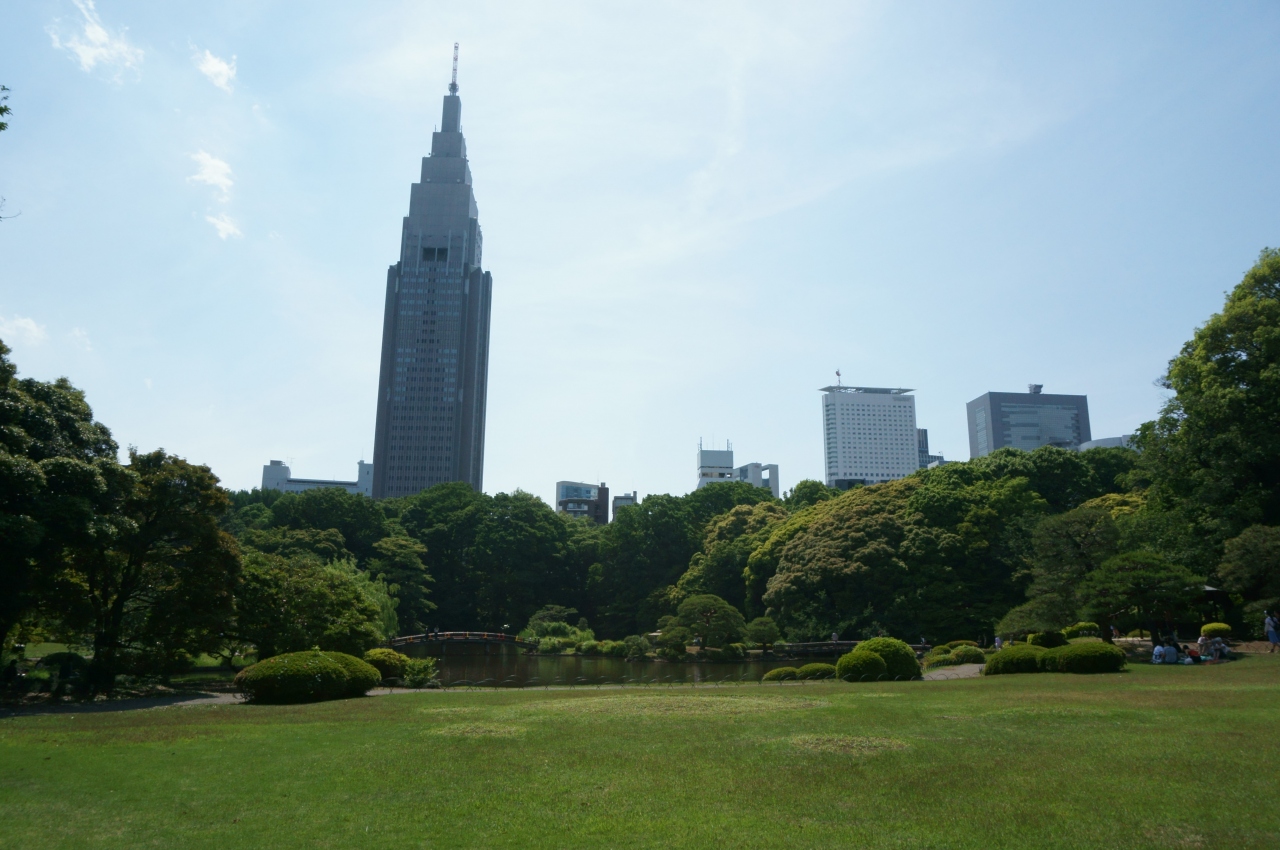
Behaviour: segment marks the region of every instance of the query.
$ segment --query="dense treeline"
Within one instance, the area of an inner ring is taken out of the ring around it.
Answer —
[[[815,481],[802,482],[781,501],[747,484],[717,484],[684,496],[652,495],[605,526],[563,517],[530,493],[483,495],[462,484],[440,485],[411,497],[376,502],[335,489],[293,494],[224,491],[210,470],[157,450],[119,463],[117,446],[71,383],[21,380],[0,343],[0,630],[6,644],[40,634],[92,645],[96,685],[109,689],[117,672],[169,672],[195,653],[257,652],[260,657],[314,647],[355,653],[395,634],[438,628],[518,630],[547,605],[576,610],[600,639],[692,628],[680,618],[690,600],[724,600],[734,623],[769,615],[787,639],[888,635],[932,641],[1040,632],[1088,619],[1124,630],[1194,623],[1212,615],[1246,627],[1280,600],[1280,252],[1269,250],[1169,365],[1164,381],[1172,395],[1158,418],[1139,429],[1137,449],[998,451],[984,458],[923,471],[901,481],[838,493]]]

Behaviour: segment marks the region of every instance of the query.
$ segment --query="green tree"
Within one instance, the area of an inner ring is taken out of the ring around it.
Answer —
[[[1105,630],[1108,623],[1118,623],[1125,629],[1135,626],[1159,630],[1160,625],[1170,625],[1189,619],[1193,603],[1203,595],[1203,578],[1155,553],[1147,552],[1129,552],[1110,558],[1081,581],[1080,594],[1092,621],[1100,623]]]
[[[1246,611],[1255,616],[1266,610],[1273,610],[1280,605],[1280,527],[1255,525],[1245,529],[1240,535],[1226,542],[1223,557],[1216,571],[1225,590],[1237,596],[1246,603]]]
[[[1178,523],[1193,530],[1183,541],[1188,550],[1173,553],[1178,559],[1206,573],[1215,564],[1224,543],[1252,525],[1280,526],[1280,397],[1280,250],[1267,248],[1227,298],[1223,309],[1199,328],[1169,365],[1162,384],[1173,392],[1157,419],[1140,427],[1136,442],[1142,451],[1136,473],[1151,483],[1147,495],[1154,509],[1179,515]]]
[[[705,486],[695,490],[683,497],[694,533],[698,535],[709,521],[739,505],[752,505],[768,502],[776,501],[769,490],[744,482],[721,482]]]
[[[350,559],[355,556],[346,549],[344,540],[340,532],[333,528],[324,529],[302,528],[298,529],[275,527],[262,529],[252,528],[247,529],[239,535],[239,541],[243,547],[256,549],[261,552],[289,557],[311,555],[323,562]]]
[[[438,608],[435,616],[444,630],[461,630],[481,628],[483,624],[480,607],[480,585],[486,579],[475,564],[474,551],[476,536],[489,511],[489,498],[461,481],[434,486],[416,495],[399,500],[399,521],[405,532],[427,548],[422,560],[434,580],[432,598]]]
[[[723,647],[742,640],[745,630],[745,623],[742,613],[720,597],[709,594],[690,597],[680,604],[677,614],[679,624],[701,639],[703,647]]]
[[[565,558],[567,535],[565,524],[545,502],[530,494],[518,490],[511,494],[499,493],[488,501],[488,510],[477,528],[474,546],[474,563],[481,580],[475,589],[479,596],[479,615],[482,627],[495,630],[525,622],[542,605],[554,599],[562,599],[576,595],[572,573]]]
[[[233,613],[233,595],[241,563],[234,540],[219,528],[218,521],[229,501],[209,467],[192,464],[158,450],[144,455],[131,450],[128,468],[110,476],[106,484],[110,509],[102,511],[94,534],[70,541],[64,552],[57,588],[58,613],[72,626],[91,632],[94,652],[90,673],[96,690],[110,691],[124,655],[135,653],[165,660],[180,652],[212,651],[222,642]]]
[[[252,551],[245,553],[243,574],[237,592],[237,617],[235,637],[257,647],[259,659],[318,646],[323,650],[343,652],[359,656],[386,638],[387,625],[385,591],[348,561],[326,564],[311,556],[286,557]]]
[[[640,504],[621,512],[609,527],[608,547],[598,583],[594,584],[594,621],[603,636],[615,638],[649,631],[664,612],[651,598],[654,591],[674,584],[687,567],[698,545],[689,509],[683,498],[665,495],[650,495]]]
[[[810,479],[799,481],[795,486],[784,498],[784,503],[787,509],[793,511],[839,496],[840,491],[829,487],[818,481]]]
[[[386,516],[380,503],[359,494],[354,494],[337,487],[310,490],[300,493],[283,494],[272,505],[273,525],[292,529],[337,530],[342,536],[345,546],[363,564],[377,555],[373,545],[389,533]]]
[[[386,582],[389,590],[399,602],[396,608],[400,628],[407,634],[420,634],[426,631],[429,615],[436,607],[429,598],[431,578],[422,559],[426,553],[426,547],[409,537],[402,535],[391,535],[380,540],[373,546],[378,555],[370,562],[369,573]]]
[[[56,611],[56,599],[51,598],[52,581],[60,568],[64,546],[73,539],[88,539],[101,524],[101,512],[112,510],[109,482],[120,477],[116,445],[106,427],[95,421],[83,393],[63,378],[49,383],[17,378],[17,368],[9,359],[10,349],[0,340],[0,576],[0,646],[5,643],[18,621],[45,598]]]
[[[708,522],[704,536],[703,551],[693,555],[688,568],[677,583],[674,597],[678,601],[693,595],[708,593],[721,597],[735,607],[743,607],[746,596],[745,572],[750,555],[764,540],[775,525],[788,517],[785,507],[775,502],[763,502],[753,505],[739,505]]]
[[[767,648],[777,642],[780,636],[780,632],[774,620],[766,616],[754,618],[745,628],[745,636],[752,642]]]

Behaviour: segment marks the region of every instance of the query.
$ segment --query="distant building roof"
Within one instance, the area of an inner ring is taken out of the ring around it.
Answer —
[[[914,392],[914,389],[896,388],[861,387],[837,385],[821,388],[822,392],[868,393],[877,394],[902,394]]]

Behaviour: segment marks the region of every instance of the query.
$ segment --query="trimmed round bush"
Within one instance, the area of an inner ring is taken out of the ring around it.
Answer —
[[[346,696],[363,696],[370,690],[378,686],[383,678],[378,669],[370,664],[354,656],[338,652],[327,652],[323,654],[342,667],[347,677]]]
[[[409,657],[389,648],[375,648],[365,652],[363,660],[377,669],[383,679],[394,678],[403,678],[409,661]]]
[[[891,679],[912,679],[920,676],[921,670],[914,651],[909,645],[900,640],[887,637],[878,637],[857,643],[855,651],[871,652],[881,657],[886,666],[886,675]]]
[[[838,661],[836,667],[837,677],[845,681],[877,681],[886,674],[887,667],[883,659],[880,655],[863,650],[859,647],[841,657]]]
[[[763,675],[762,680],[769,682],[776,681],[793,680],[798,677],[798,670],[794,667],[779,667],[768,671]]]
[[[955,664],[963,664],[974,663],[981,664],[986,662],[986,656],[982,649],[976,646],[968,645],[963,645],[955,648],[950,657],[953,659]]]
[[[810,663],[802,666],[797,670],[797,678],[803,680],[817,680],[834,678],[836,674],[836,666],[825,663]]]
[[[1097,623],[1082,621],[1069,626],[1063,630],[1063,635],[1069,639],[1081,637],[1099,637],[1101,630]]]
[[[983,671],[984,675],[991,675],[1040,672],[1039,658],[1046,650],[1034,645],[1023,644],[1005,648],[991,656],[987,660]]]
[[[970,640],[954,640],[945,644],[946,647],[953,650],[961,646],[978,647],[980,646],[977,642]]]
[[[341,698],[347,693],[348,677],[344,668],[325,654],[313,650],[275,656],[245,668],[238,673],[234,680],[235,686],[249,701],[259,703],[301,703]]]
[[[1052,631],[1045,632],[1028,635],[1027,640],[1028,644],[1048,649],[1067,645],[1068,639],[1062,632]]]
[[[1207,638],[1228,638],[1231,634],[1231,628],[1228,624],[1222,623],[1209,623],[1202,626],[1200,631],[1201,635]]]
[[[931,649],[927,655],[927,657],[943,656],[949,656],[952,652],[952,647],[945,645],[936,646]]]
[[[1126,657],[1123,651],[1114,645],[1103,642],[1090,642],[1065,646],[1047,650],[1040,654],[1039,663],[1042,672],[1055,672],[1085,674],[1119,672],[1126,666]]]

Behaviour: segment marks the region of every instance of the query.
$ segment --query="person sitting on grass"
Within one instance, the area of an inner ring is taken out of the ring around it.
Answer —
[[[1202,659],[1201,655],[1197,649],[1189,647],[1188,645],[1183,645],[1183,650],[1189,663],[1196,664],[1200,663]]]
[[[1179,650],[1176,641],[1171,638],[1169,638],[1165,646],[1163,662],[1167,664],[1177,664],[1179,660]]]
[[[1270,644],[1268,654],[1276,652],[1280,647],[1280,619],[1275,612],[1268,612],[1264,621],[1264,630],[1267,638]]]
[[[1154,664],[1159,664],[1163,663],[1165,650],[1162,644],[1157,641],[1153,641],[1154,647],[1153,649],[1151,663]]]

